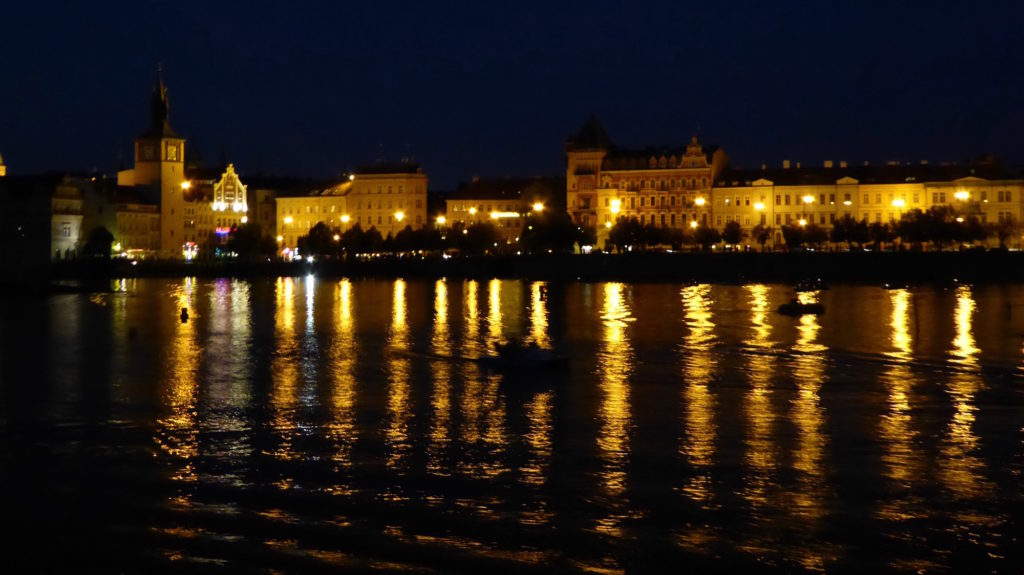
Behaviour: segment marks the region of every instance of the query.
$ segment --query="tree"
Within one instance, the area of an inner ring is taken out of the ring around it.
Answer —
[[[717,229],[707,226],[700,226],[695,230],[694,237],[694,241],[705,251],[710,250],[711,246],[720,242],[721,240],[721,235]]]
[[[762,253],[765,250],[765,245],[772,235],[773,231],[772,227],[764,224],[759,224],[753,228],[751,237],[760,244]]]
[[[111,246],[114,241],[114,237],[112,233],[103,226],[97,226],[91,230],[85,243],[82,250],[84,255],[91,257],[106,259],[110,259]]]
[[[597,232],[595,226],[585,225],[578,226],[575,235],[575,239],[578,249],[582,250],[583,246],[594,246],[597,242]]]
[[[881,222],[874,222],[869,225],[869,235],[871,240],[874,244],[875,250],[881,250],[884,248],[884,244],[892,241],[893,235],[888,224]]]
[[[621,252],[633,246],[640,246],[642,239],[643,228],[636,218],[619,217],[609,232],[608,240],[614,247],[617,252]]]
[[[228,239],[227,248],[238,255],[240,259],[256,259],[273,255],[276,251],[276,245],[271,237],[263,234],[261,226],[256,223],[246,223],[240,225],[232,231]]]
[[[823,228],[813,223],[809,223],[804,228],[802,238],[803,243],[816,247],[818,247],[828,239],[828,232]]]
[[[731,221],[726,223],[726,224],[721,235],[723,240],[726,244],[739,245],[746,236],[746,233],[738,221]]]
[[[1017,234],[1019,227],[1017,222],[1010,215],[1001,221],[992,225],[991,233],[997,237],[1000,249],[1005,249],[1008,247],[1007,240]]]
[[[459,247],[460,251],[479,255],[494,251],[496,247],[495,245],[501,241],[501,234],[497,227],[491,222],[474,223],[465,228],[463,233],[459,239]]]
[[[360,253],[364,240],[365,233],[358,223],[353,226],[341,234],[340,243],[340,247],[342,251],[352,255]]]
[[[791,250],[799,246],[803,243],[803,229],[801,226],[794,224],[787,224],[781,228],[781,231],[788,250]]]
[[[325,256],[337,255],[339,251],[339,244],[332,238],[337,232],[323,222],[318,222],[309,231],[307,235],[298,238],[297,244],[300,254],[313,255],[324,257]]]

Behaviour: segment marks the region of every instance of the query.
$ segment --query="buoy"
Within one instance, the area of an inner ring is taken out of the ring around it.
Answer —
[[[188,321],[189,317],[189,315],[187,310],[188,309],[183,307],[181,310],[180,317],[182,323],[184,323]]]

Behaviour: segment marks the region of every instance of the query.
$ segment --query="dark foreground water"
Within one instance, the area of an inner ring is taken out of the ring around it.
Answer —
[[[1024,285],[890,290],[844,285],[806,297],[824,302],[827,314],[794,319],[773,313],[792,293],[784,285],[550,284],[515,281],[331,281],[308,278],[273,280],[128,280],[115,282],[115,293],[28,298],[0,303],[0,488],[3,563],[8,571],[182,571],[295,572],[327,569],[433,572],[859,571],[1020,573],[1024,567],[1024,350]],[[566,371],[493,374],[467,359],[512,336],[563,350],[572,357]],[[191,313],[187,324],[177,319],[181,306]]]

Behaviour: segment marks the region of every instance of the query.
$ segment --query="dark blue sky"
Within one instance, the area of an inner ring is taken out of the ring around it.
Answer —
[[[34,2],[5,5],[0,36],[0,151],[13,174],[56,169],[115,169],[146,124],[147,104],[157,62],[163,62],[170,95],[172,125],[214,163],[224,153],[241,171],[325,177],[380,158],[421,161],[435,188],[448,188],[473,176],[557,174],[564,170],[563,141],[595,111],[618,145],[682,145],[699,125],[704,141],[721,145],[737,165],[750,166],[790,159],[816,165],[825,159],[958,161],[980,153],[996,154],[1015,166],[1024,162],[1024,48],[1021,31],[1024,13],[1021,2],[589,2],[369,2],[138,2]]]

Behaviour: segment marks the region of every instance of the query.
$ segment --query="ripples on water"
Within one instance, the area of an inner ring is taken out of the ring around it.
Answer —
[[[1019,571],[1024,437],[1021,388],[1024,374],[1024,287],[1000,286],[891,290],[846,286],[799,296],[826,304],[825,316],[783,317],[773,310],[792,295],[784,286],[577,284],[507,281],[339,281],[309,277],[250,282],[230,280],[119,280],[112,293],[0,303],[1,435],[4,518],[20,532],[6,541],[21,568],[127,570],[212,567],[243,571],[364,570],[615,572],[693,567],[793,571]],[[572,358],[567,372],[489,373],[470,360],[512,338],[566,351]],[[177,320],[182,306],[191,311],[188,323]]]

